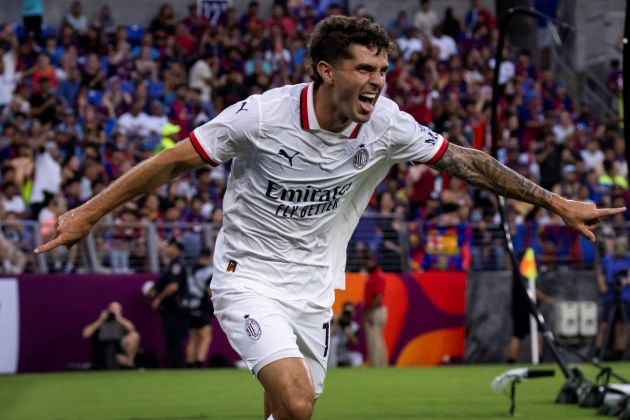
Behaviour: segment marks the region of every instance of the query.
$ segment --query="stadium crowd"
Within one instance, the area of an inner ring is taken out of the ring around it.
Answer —
[[[52,234],[56,217],[66,209],[83,203],[135,164],[186,138],[193,128],[210,120],[225,108],[249,96],[284,84],[309,82],[311,69],[306,61],[308,36],[319,19],[332,14],[370,15],[366,6],[347,11],[343,3],[299,0],[276,3],[266,18],[255,0],[241,16],[230,8],[214,26],[201,17],[195,5],[190,5],[186,16],[176,16],[170,3],[161,5],[148,25],[118,25],[108,4],[103,4],[97,17],[84,15],[79,0],[73,3],[60,27],[43,26],[39,32],[28,33],[19,22],[4,22],[0,31],[0,203],[2,221],[37,220],[43,240]],[[563,196],[614,207],[624,205],[628,191],[625,145],[618,122],[598,119],[588,104],[574,99],[549,68],[540,68],[529,51],[508,46],[500,70],[501,99],[499,159],[512,169]],[[490,151],[490,104],[494,52],[499,38],[494,15],[479,0],[473,0],[461,16],[452,7],[439,17],[428,0],[422,0],[414,17],[403,11],[385,27],[399,48],[391,53],[386,94],[419,122],[442,134],[451,142]],[[499,224],[496,197],[420,165],[398,164],[383,181],[369,204],[368,213],[385,216],[376,223],[374,241],[350,243],[357,258],[349,262],[349,270],[363,271],[369,251],[379,252],[386,272],[423,268],[425,222],[438,225],[474,224],[472,267],[503,268],[502,240],[492,235],[490,227]],[[220,227],[228,166],[198,170],[112,213],[107,222],[207,222]],[[563,258],[581,260],[594,257],[594,250],[576,234],[567,233],[558,217],[520,202],[507,201],[507,213],[518,249],[534,245],[543,263]],[[99,238],[112,266],[125,271],[129,254],[141,256],[145,251],[136,230],[120,227]],[[32,242],[29,231],[4,222],[0,250],[14,246],[30,253]],[[72,271],[77,257],[71,251],[63,260],[53,254],[53,269]],[[617,62],[611,69],[607,85],[619,96],[621,72]],[[174,228],[159,230],[163,240],[178,233]],[[624,222],[628,214],[619,216],[615,222]]]

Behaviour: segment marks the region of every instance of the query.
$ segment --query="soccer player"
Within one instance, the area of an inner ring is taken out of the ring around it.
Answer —
[[[400,111],[394,102],[379,95],[384,87],[390,41],[382,27],[366,18],[333,16],[321,21],[314,30],[309,47],[314,82],[274,89],[229,106],[212,121],[194,130],[188,139],[134,167],[97,196],[58,218],[55,238],[34,251],[43,253],[61,245],[70,246],[86,236],[95,222],[128,200],[150,191],[181,174],[207,164],[215,166],[233,159],[224,201],[224,223],[215,245],[212,296],[216,317],[234,347],[264,388],[265,417],[279,419],[309,419],[322,388],[326,370],[334,288],[344,288],[346,245],[374,189],[394,163],[408,161],[429,166],[499,194],[532,203],[558,213],[567,225],[576,229],[590,240],[596,239],[592,230],[601,218],[621,212],[625,209],[597,209],[594,205],[568,200],[545,190],[480,151],[456,146]]]

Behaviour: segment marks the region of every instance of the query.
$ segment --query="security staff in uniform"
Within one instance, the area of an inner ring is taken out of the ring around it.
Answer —
[[[166,269],[160,276],[149,295],[152,299],[152,307],[159,312],[163,328],[166,355],[165,368],[183,368],[185,364],[184,346],[187,335],[187,314],[181,303],[181,297],[187,295],[187,271],[182,256],[183,245],[177,239],[171,238],[163,249],[163,255],[167,263]]]

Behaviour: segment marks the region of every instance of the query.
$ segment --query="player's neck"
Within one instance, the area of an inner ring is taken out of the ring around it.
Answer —
[[[335,133],[340,133],[347,127],[350,122],[350,120],[341,114],[341,112],[334,100],[332,90],[327,84],[322,84],[315,88],[313,94],[314,108],[317,121],[321,129]]]

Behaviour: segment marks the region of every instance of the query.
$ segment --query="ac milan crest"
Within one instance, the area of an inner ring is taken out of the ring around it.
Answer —
[[[360,169],[364,167],[367,163],[369,159],[369,154],[367,150],[365,149],[363,143],[355,154],[353,160],[353,165],[356,169]]]
[[[256,341],[260,338],[262,333],[260,325],[256,320],[252,318],[247,314],[244,316],[245,320],[245,330],[247,334],[252,341]]]

